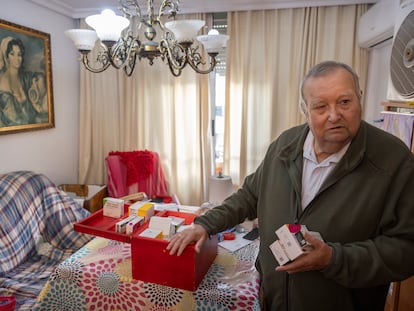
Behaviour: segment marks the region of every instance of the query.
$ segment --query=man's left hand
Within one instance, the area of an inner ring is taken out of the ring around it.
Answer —
[[[333,254],[333,250],[329,245],[308,233],[306,233],[304,237],[306,241],[312,245],[313,249],[297,258],[292,262],[285,265],[276,267],[276,272],[283,272],[293,273],[309,271],[316,270],[321,270],[327,267],[330,263],[332,259]]]

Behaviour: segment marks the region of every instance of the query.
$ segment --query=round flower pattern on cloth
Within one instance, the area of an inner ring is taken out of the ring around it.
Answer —
[[[63,310],[80,311],[84,311],[89,310],[86,306],[85,298],[80,288],[73,282],[66,280],[57,279],[49,282],[51,283],[46,287],[49,289],[42,297],[42,299],[37,306],[36,310]]]
[[[128,282],[122,282],[118,274],[112,271],[116,270],[117,261],[111,259],[106,261],[102,260],[93,265],[92,263],[89,267],[93,266],[93,269],[89,269],[89,271],[84,273],[83,278],[83,287],[85,291],[85,298],[88,310],[97,310],[101,311],[110,310],[131,310],[133,306],[138,304],[142,297],[140,294],[140,288],[137,284],[138,281]]]

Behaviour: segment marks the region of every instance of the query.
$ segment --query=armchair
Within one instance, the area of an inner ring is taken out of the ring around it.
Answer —
[[[135,151],[118,151],[110,152],[106,158],[107,178],[108,196],[119,198],[138,192],[145,192],[148,198],[168,196],[167,184],[165,178],[163,169],[157,152],[146,150],[137,150]]]

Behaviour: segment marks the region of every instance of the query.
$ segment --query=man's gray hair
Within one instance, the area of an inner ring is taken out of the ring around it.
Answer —
[[[304,98],[304,85],[308,79],[315,77],[323,76],[332,72],[339,69],[343,69],[349,72],[352,76],[354,82],[354,86],[356,96],[361,100],[362,93],[359,82],[359,78],[355,71],[347,64],[335,61],[325,61],[316,65],[310,69],[303,79],[301,83],[300,92],[300,106],[302,113],[307,114],[306,106],[306,102]]]

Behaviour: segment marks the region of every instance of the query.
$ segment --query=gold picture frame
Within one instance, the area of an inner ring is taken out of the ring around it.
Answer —
[[[6,134],[26,131],[37,130],[55,127],[54,116],[52,78],[50,36],[49,34],[30,28],[0,19],[0,134]]]

